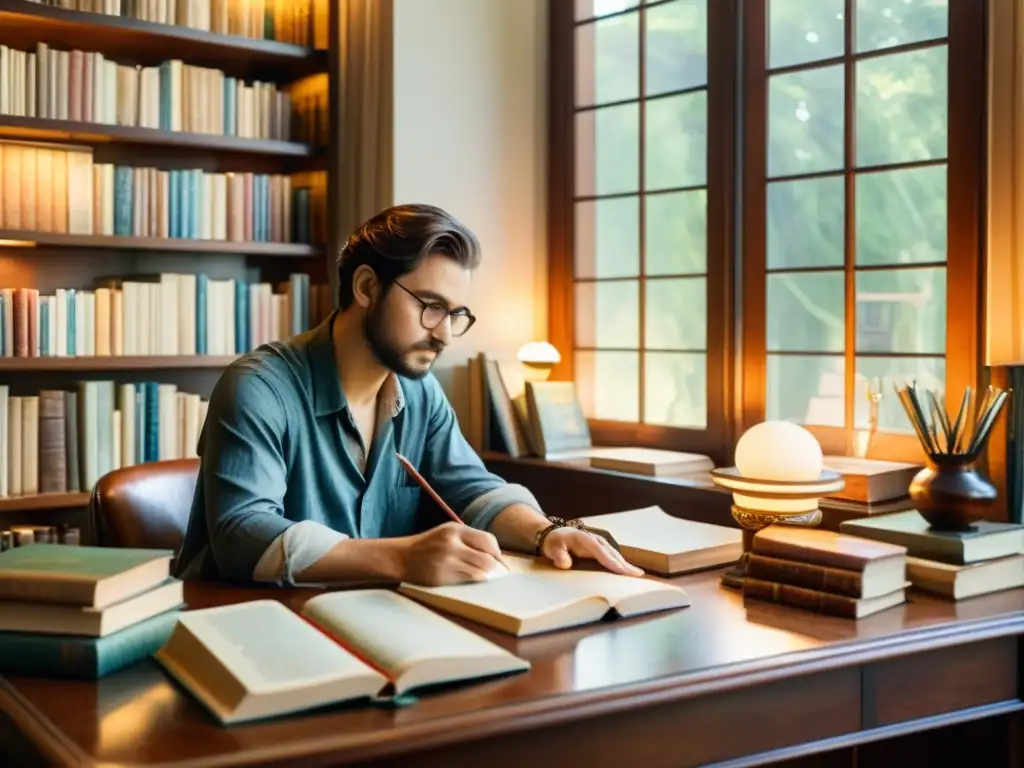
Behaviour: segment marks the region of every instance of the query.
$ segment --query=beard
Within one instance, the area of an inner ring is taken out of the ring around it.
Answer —
[[[379,303],[367,313],[364,320],[364,335],[373,355],[381,365],[399,375],[411,379],[420,379],[426,375],[445,347],[444,343],[432,338],[402,349],[389,339]],[[407,361],[407,356],[416,351],[435,351],[434,361],[424,367],[414,366]]]

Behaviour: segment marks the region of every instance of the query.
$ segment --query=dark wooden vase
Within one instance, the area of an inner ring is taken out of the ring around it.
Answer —
[[[968,530],[973,523],[984,518],[988,510],[997,499],[997,489],[978,470],[974,463],[958,456],[943,456],[932,461],[914,477],[909,487],[909,494],[916,508],[935,530]]]

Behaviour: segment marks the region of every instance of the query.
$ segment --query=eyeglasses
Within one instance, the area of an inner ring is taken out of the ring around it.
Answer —
[[[476,318],[467,308],[463,307],[451,310],[444,304],[437,302],[429,302],[421,298],[397,281],[392,281],[422,305],[421,318],[421,325],[428,330],[435,330],[447,317],[451,317],[451,336],[460,336],[466,333],[475,322]]]

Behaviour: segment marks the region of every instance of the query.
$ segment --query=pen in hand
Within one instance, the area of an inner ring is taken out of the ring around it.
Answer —
[[[440,496],[412,464],[409,460],[400,453],[396,452],[396,456],[406,471],[453,521],[464,525],[466,524]],[[507,570],[511,570],[500,556],[496,560]]]

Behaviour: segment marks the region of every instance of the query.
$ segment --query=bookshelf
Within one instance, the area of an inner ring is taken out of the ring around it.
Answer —
[[[268,0],[263,4],[219,0],[189,4],[101,0],[0,0],[0,402],[0,529],[12,524],[82,523],[94,479],[123,464],[192,455],[210,393],[225,366],[260,343],[308,329],[333,308],[326,254],[336,252],[338,236],[326,214],[327,200],[338,200],[338,155],[330,124],[338,112],[338,0]],[[64,394],[61,430],[52,423],[60,391]],[[18,467],[12,467],[13,443],[18,442]],[[20,412],[19,427],[12,427],[13,408]]]
[[[260,139],[165,130],[142,127],[110,125],[101,123],[13,116],[0,114],[0,139],[91,142],[98,143],[106,142],[130,145],[152,145],[198,149],[227,152],[287,157],[310,157],[316,154],[314,148],[305,143],[268,139]]]

